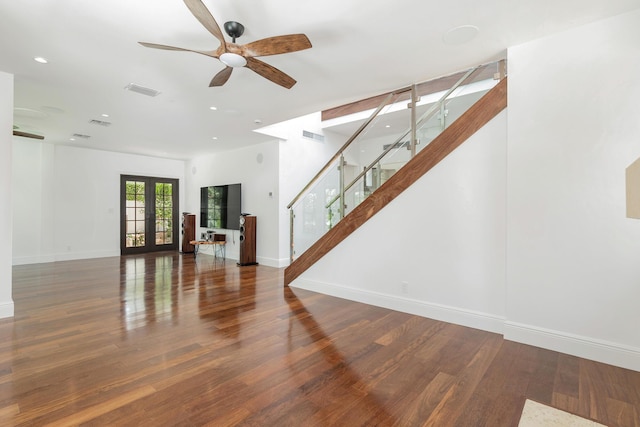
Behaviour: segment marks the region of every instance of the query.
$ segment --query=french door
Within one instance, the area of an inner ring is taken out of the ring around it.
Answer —
[[[177,250],[180,235],[178,221],[178,179],[125,175],[121,175],[121,255],[129,254],[169,250]]]

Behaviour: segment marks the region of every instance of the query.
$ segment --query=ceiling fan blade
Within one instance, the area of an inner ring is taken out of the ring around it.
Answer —
[[[21,131],[13,129],[13,135],[16,136],[18,136],[30,138],[42,140],[44,139],[44,136],[26,132]]]
[[[201,0],[184,0],[184,2],[191,12],[206,29],[217,38],[220,42],[224,52],[227,52],[226,42],[218,24],[210,12],[206,7]]]
[[[219,58],[215,51],[205,51],[195,50],[178,47],[171,46],[152,43],[144,42],[139,42],[142,46],[150,48],[165,50],[180,51],[191,52],[200,54],[215,58]]]
[[[279,54],[293,52],[311,48],[312,46],[306,35],[302,34],[291,34],[266,38],[249,43],[243,46],[244,48],[245,55],[250,57],[274,55]]]
[[[208,86],[211,87],[221,86],[225,84],[229,78],[233,70],[233,68],[227,66],[227,67],[215,75]]]
[[[296,84],[296,80],[295,80],[283,72],[272,66],[252,57],[247,57],[247,62],[246,67],[267,79],[279,85],[289,89]]]

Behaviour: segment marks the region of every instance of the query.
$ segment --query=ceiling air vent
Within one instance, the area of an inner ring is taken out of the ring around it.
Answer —
[[[101,126],[106,127],[110,126],[112,123],[110,122],[98,120],[93,119],[88,122],[91,124],[93,124]]]
[[[324,136],[319,134],[314,133],[309,131],[303,130],[303,137],[316,140],[320,142],[324,142]]]
[[[405,141],[403,142],[398,142],[394,144],[394,148],[399,148],[406,147],[407,151],[411,149],[411,142],[409,141]],[[393,144],[386,144],[384,145],[383,146],[383,151],[385,151]]]
[[[88,139],[90,138],[90,136],[85,134],[74,133],[72,136],[75,138]]]
[[[145,87],[132,83],[131,83],[124,87],[127,90],[141,94],[149,96],[154,97],[160,94],[162,92],[157,91],[157,90]]]

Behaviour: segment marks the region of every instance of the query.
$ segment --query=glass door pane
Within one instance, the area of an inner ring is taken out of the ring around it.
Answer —
[[[145,182],[137,181],[132,181],[126,180],[126,247],[141,247],[145,246],[145,230],[146,226],[145,215]]]
[[[155,245],[161,245],[173,243],[173,199],[172,195],[173,185],[170,183],[155,183],[155,222],[156,226],[155,231]]]

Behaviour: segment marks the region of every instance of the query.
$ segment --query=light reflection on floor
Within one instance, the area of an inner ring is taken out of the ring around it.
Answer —
[[[124,258],[122,264],[123,270],[121,288],[124,321],[126,330],[128,331],[145,326],[160,319],[171,319],[173,315],[174,298],[172,272],[177,255],[167,255],[148,260],[143,257],[132,257]],[[155,280],[147,281],[147,274],[153,274]]]
[[[236,309],[239,312],[255,308],[255,284],[247,285],[241,289],[240,282],[246,271],[235,267],[235,262],[204,254],[196,259],[188,255],[176,253],[159,254],[155,257],[130,255],[121,258],[121,281],[120,286],[122,319],[125,331],[130,331],[160,322],[177,322],[179,315],[180,300],[194,295],[193,308],[199,312],[201,318],[209,318],[213,315],[223,317]],[[239,307],[230,309],[221,313],[211,313],[207,307],[211,303],[222,300],[248,297],[250,301]],[[183,288],[183,274],[191,277]],[[225,322],[231,321],[228,317]]]

